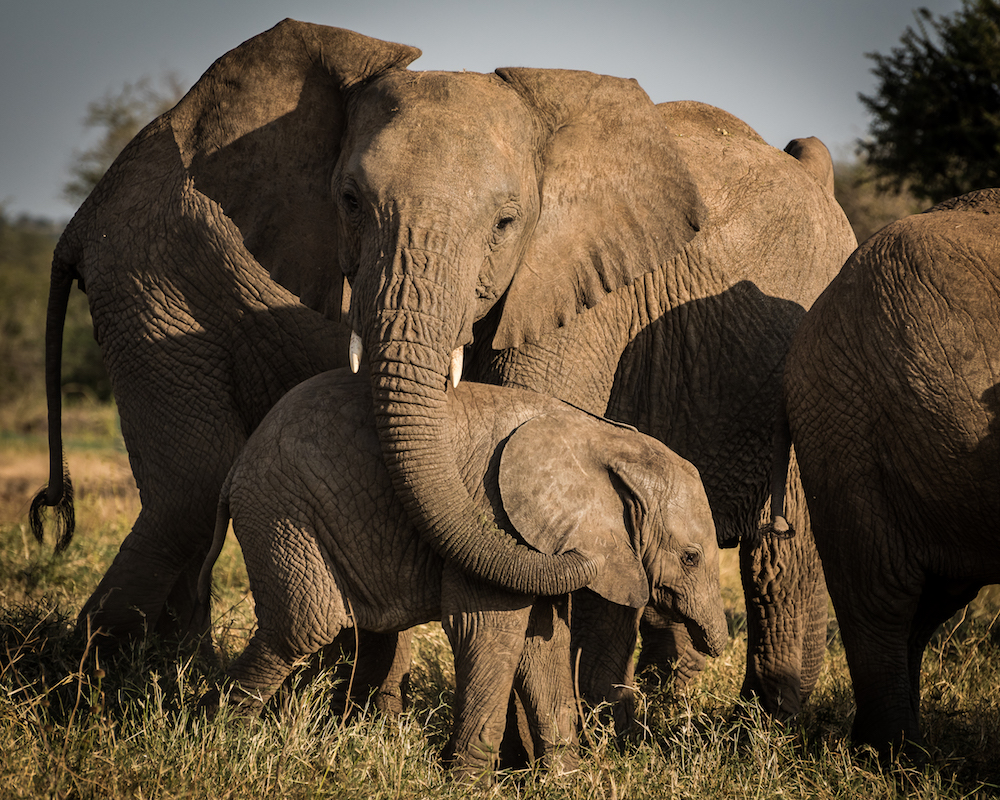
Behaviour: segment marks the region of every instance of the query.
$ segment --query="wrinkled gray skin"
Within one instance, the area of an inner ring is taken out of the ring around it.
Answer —
[[[155,210],[167,184],[189,192],[214,212],[218,227],[158,242],[151,252],[187,253],[211,242],[223,254],[250,255],[313,308],[337,315],[344,274],[352,285],[349,316],[368,354],[380,441],[398,495],[427,543],[463,570],[484,567],[479,554],[489,553],[495,580],[519,591],[560,593],[587,583],[587,563],[576,553],[537,557],[529,566],[513,569],[514,548],[482,528],[454,465],[443,430],[452,353],[464,349],[468,378],[548,393],[651,434],[696,465],[705,484],[721,543],[740,546],[750,639],[743,694],[760,696],[766,710],[781,715],[794,713],[815,682],[825,643],[823,580],[792,471],[788,517],[801,534],[785,541],[754,535],[764,513],[783,359],[796,323],[856,245],[845,217],[822,182],[830,157],[816,140],[801,140],[800,160],[769,146],[742,122],[717,109],[690,101],[655,106],[633,81],[573,71],[505,69],[492,74],[412,72],[404,68],[420,51],[336,29],[285,21],[221,58],[177,106],[134,141],[113,172],[128,177],[118,197],[103,185],[88,204],[91,214],[111,196],[103,225],[77,224],[98,252],[105,231],[131,227],[137,204]],[[133,593],[146,593],[147,571],[120,562],[88,605],[116,586],[100,621],[126,614]],[[185,537],[146,544],[171,561],[172,576],[209,541],[202,511]],[[674,652],[692,652],[683,629],[671,624],[661,629]],[[266,336],[254,352],[268,359]],[[143,550],[125,542],[133,558]]]
[[[858,707],[852,736],[887,752],[909,744],[920,745],[919,676],[923,651],[936,627],[973,598],[982,585],[1000,582],[1000,216],[1000,190],[990,189],[962,197],[889,225],[862,245],[808,313],[792,344],[785,378],[788,416],[817,543],[842,634]]]
[[[282,394],[305,378],[347,363],[347,328],[306,307],[271,278],[260,254],[269,226],[280,226],[296,240],[295,258],[331,248],[321,224],[324,208],[296,209],[289,220],[281,218],[282,209],[257,205],[244,191],[246,175],[232,175],[214,154],[223,132],[205,120],[219,75],[201,82],[175,109],[152,123],[129,144],[67,226],[54,254],[48,315],[46,368],[51,465],[49,486],[35,500],[35,532],[41,535],[40,505],[56,505],[72,514],[71,493],[65,493],[61,462],[59,363],[66,304],[74,279],[87,294],[97,339],[113,388],[142,508],[127,538],[79,617],[119,638],[151,630],[168,637],[204,634],[198,622],[207,616],[196,604],[196,580],[211,538],[220,486],[248,435]],[[297,152],[278,147],[284,132],[275,128],[267,164],[282,177],[272,176],[277,193],[328,194],[327,180]],[[269,120],[281,113],[287,126],[308,126],[337,112],[318,101],[295,108],[300,94],[281,91],[255,109]],[[261,228],[256,242],[249,240],[234,222],[243,208]],[[287,75],[279,72],[270,78],[283,82]]]
[[[307,380],[282,398],[249,439],[223,488],[214,545],[202,574],[201,595],[209,593],[212,563],[221,549],[230,516],[246,562],[259,626],[245,650],[228,668],[246,711],[257,712],[298,662],[329,644],[349,625],[387,634],[440,618],[455,653],[456,711],[449,757],[459,768],[475,772],[492,767],[503,735],[510,692],[514,684],[527,714],[535,754],[551,766],[572,767],[576,759],[576,715],[565,595],[561,600],[513,593],[455,569],[421,539],[395,495],[381,452],[367,376],[339,369]],[[456,467],[478,515],[547,554],[577,549],[593,564],[589,626],[603,658],[620,666],[630,660],[636,642],[638,615],[648,600],[659,612],[687,626],[700,652],[719,655],[729,635],[719,588],[719,554],[711,511],[695,468],[654,439],[535,393],[465,382],[449,393],[446,429]],[[623,681],[618,671],[605,677],[608,688]]]

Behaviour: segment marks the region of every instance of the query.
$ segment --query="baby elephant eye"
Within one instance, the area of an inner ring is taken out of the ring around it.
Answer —
[[[685,550],[680,557],[681,563],[688,568],[696,568],[699,566],[701,558],[700,553],[696,550]]]

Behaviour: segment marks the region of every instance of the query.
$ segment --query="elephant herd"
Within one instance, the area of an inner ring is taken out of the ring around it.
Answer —
[[[80,615],[117,642],[154,632],[194,644],[210,633],[209,576],[230,516],[244,552],[259,617],[259,630],[230,670],[240,708],[257,711],[299,657],[320,650],[350,625],[399,645],[416,622],[441,619],[456,654],[457,709],[448,760],[465,771],[492,766],[482,747],[501,738],[511,691],[529,720],[535,755],[558,769],[575,759],[576,707],[568,654],[578,653],[582,693],[609,700],[632,679],[631,647],[641,634],[643,660],[686,680],[727,638],[717,580],[719,547],[738,547],[748,624],[744,695],[781,720],[796,715],[815,685],[826,646],[827,589],[840,623],[857,702],[853,736],[887,753],[919,744],[919,662],[933,629],[1000,575],[1000,190],[984,189],[888,226],[859,247],[833,193],[830,155],[817,139],[794,139],[782,153],[724,111],[692,101],[653,104],[634,81],[567,70],[505,68],[489,74],[412,71],[418,50],[334,28],[286,20],[218,59],[180,102],[134,137],[69,223],[55,251],[46,328],[51,477],[30,510],[37,536],[47,506],[72,530],[72,486],[62,464],[59,370],[62,324],[73,281],[86,292],[141,500],[141,514]]]

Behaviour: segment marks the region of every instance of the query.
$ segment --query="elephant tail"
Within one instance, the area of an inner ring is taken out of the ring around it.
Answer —
[[[42,542],[44,537],[44,508],[53,508],[58,534],[55,549],[57,553],[63,551],[71,541],[75,526],[75,515],[73,499],[73,487],[64,453],[61,430],[61,369],[63,336],[69,297],[75,273],[57,258],[53,261],[46,320],[45,373],[48,424],[49,478],[48,484],[35,495],[29,510],[29,525],[37,541]]]
[[[772,444],[770,504],[770,514],[769,521],[761,526],[758,531],[759,536],[769,535],[778,538],[790,538],[795,535],[795,530],[785,516],[785,507],[788,472],[791,458],[791,433],[783,403],[776,418]]]
[[[228,496],[229,482],[228,477],[221,492],[217,510],[215,527],[211,547],[205,558],[199,575],[197,587],[197,596],[198,606],[203,609],[210,608],[212,577],[212,571],[225,543],[230,519],[230,505]]]

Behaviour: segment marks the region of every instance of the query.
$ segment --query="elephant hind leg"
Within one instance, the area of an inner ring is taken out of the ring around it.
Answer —
[[[282,686],[302,660],[300,656],[292,656],[272,644],[272,638],[258,629],[254,634],[242,654],[231,663],[227,671],[227,676],[231,682],[230,702],[242,716],[257,716],[270,699]]]
[[[831,569],[828,579],[837,614],[855,696],[856,712],[852,728],[852,739],[858,744],[871,744],[884,756],[897,752],[902,744],[920,744],[919,719],[919,663],[913,664],[913,633],[919,598],[919,587],[904,588],[897,584],[890,604],[874,591],[874,587],[862,589],[858,584],[851,585],[849,596],[844,596],[837,569]],[[887,579],[871,578],[868,582],[886,584]]]

